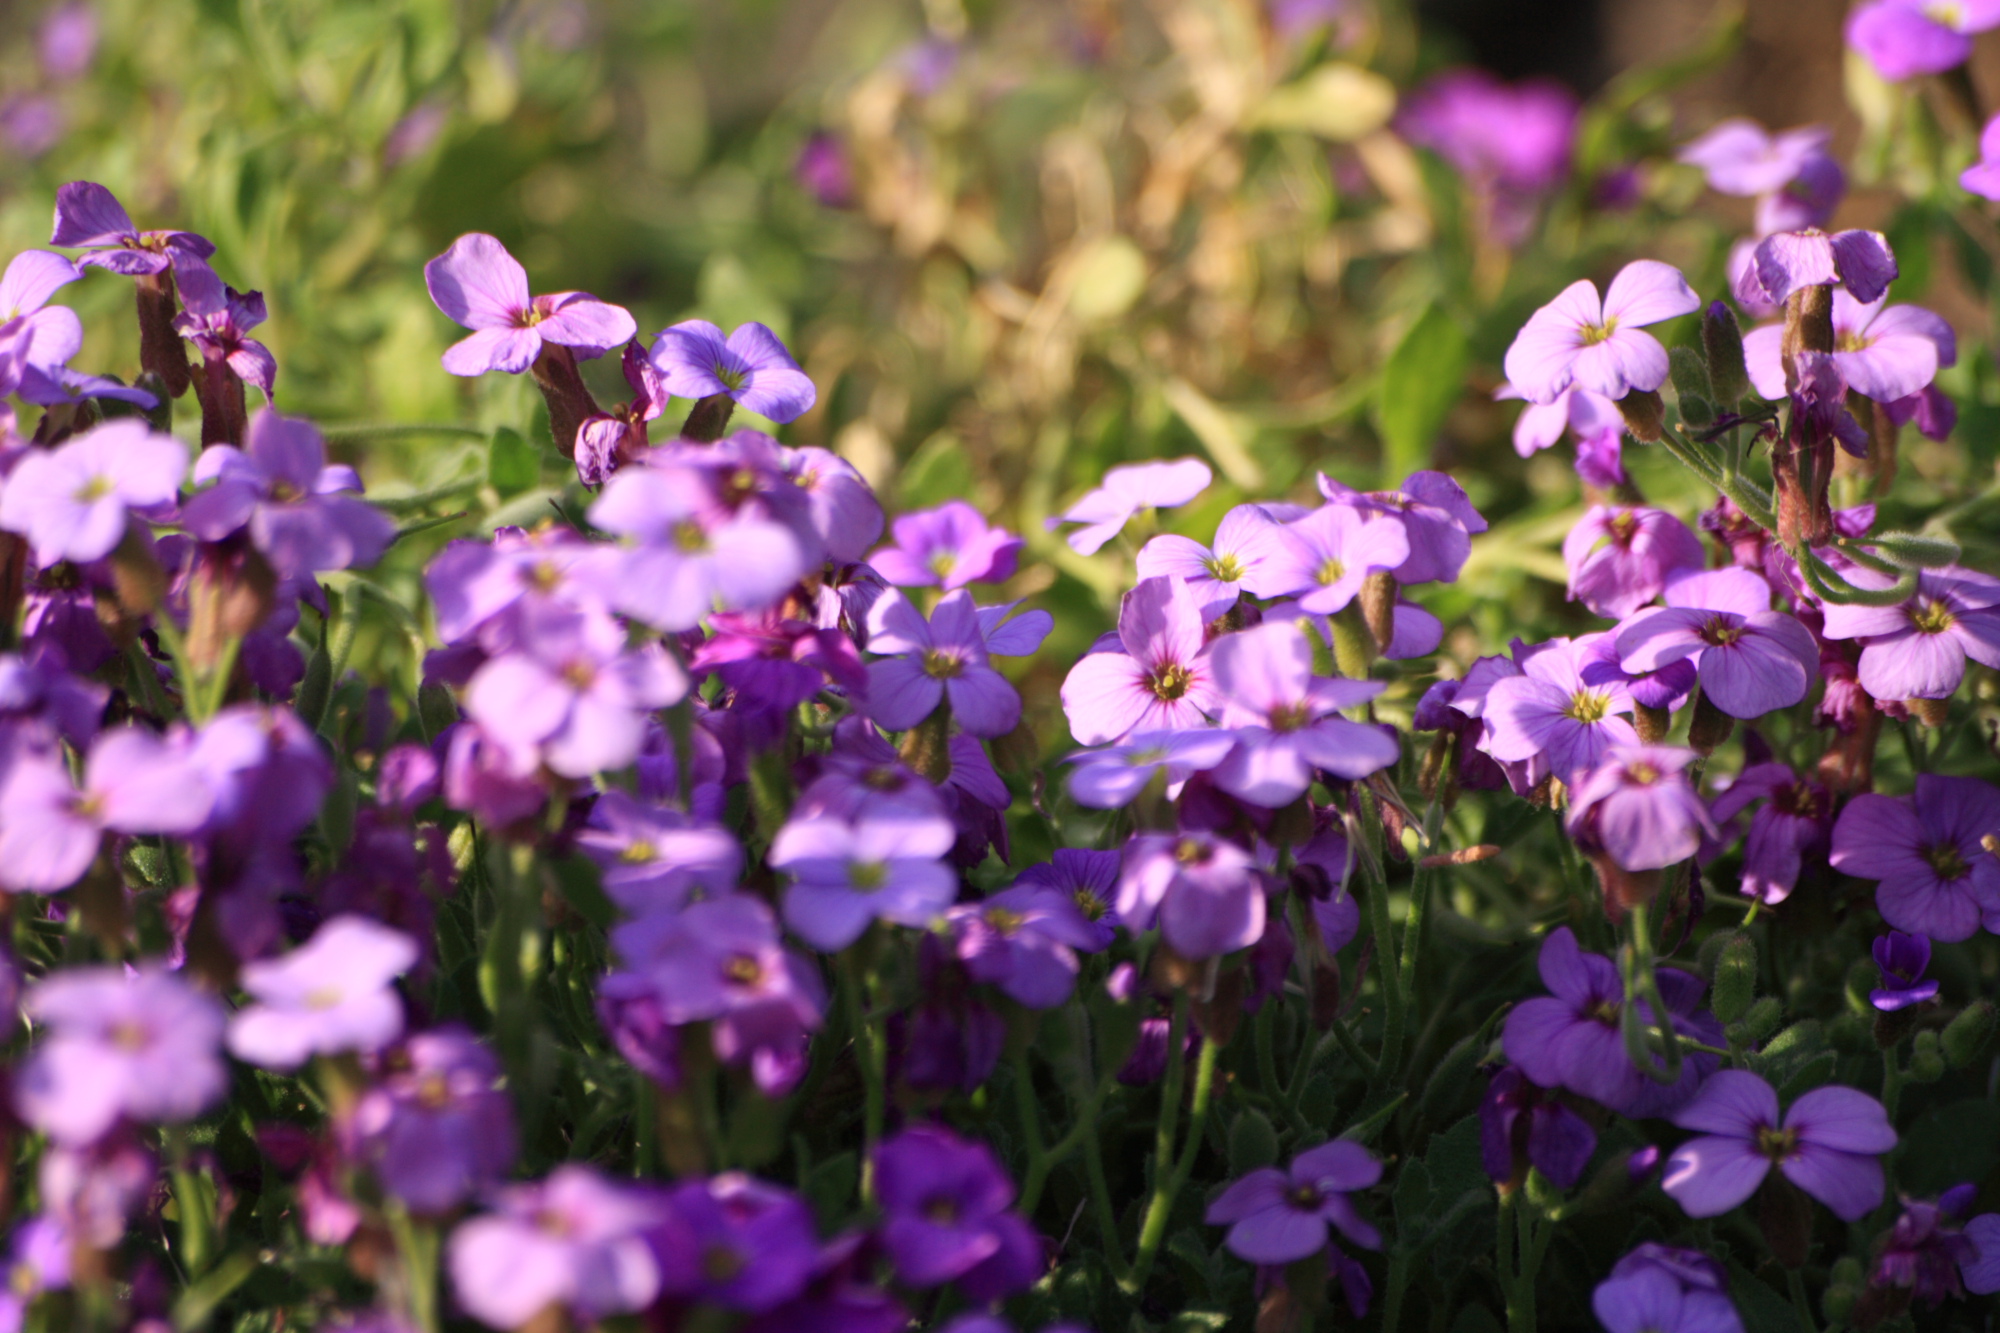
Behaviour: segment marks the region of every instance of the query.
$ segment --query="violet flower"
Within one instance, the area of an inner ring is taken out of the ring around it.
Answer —
[[[16,756],[0,779],[0,885],[15,891],[57,892],[83,877],[98,854],[102,833],[189,835],[209,821],[217,796],[188,751],[140,728],[126,726],[100,733],[91,745],[80,790],[72,785],[65,764],[54,754]]]
[[[1978,1192],[1976,1184],[1965,1183],[1944,1192],[1935,1202],[1904,1197],[1902,1210],[1889,1231],[1878,1240],[1875,1261],[1869,1276],[1869,1285],[1879,1290],[1906,1290],[1927,1309],[1934,1310],[1948,1297],[1963,1298],[1967,1289],[1960,1272],[1978,1263],[1981,1251],[1978,1243],[1966,1235],[1961,1225]]]
[[[884,1215],[878,1236],[899,1281],[914,1288],[932,1287],[961,1277],[1001,1252],[1018,1220],[1008,1210],[1016,1194],[1013,1184],[986,1144],[964,1140],[943,1127],[917,1123],[883,1141],[874,1152],[876,1190]]]
[[[1845,874],[1878,881],[1876,904],[1884,920],[1893,928],[1949,942],[1968,939],[1982,926],[2000,933],[2000,861],[1982,842],[2000,828],[2000,791],[1977,778],[1918,773],[1913,797],[1894,797],[1871,793],[1855,796],[1843,810],[1833,832],[1830,862]]]
[[[1778,233],[1765,238],[1752,250],[1749,264],[1735,278],[1734,293],[1742,305],[1780,306],[1792,292],[1807,286],[1840,285],[1857,301],[1865,305],[1879,301],[1900,271],[1885,238],[1878,232],[1850,230],[1829,234],[1813,227],[1799,231]]]
[[[1807,126],[1771,134],[1753,120],[1738,117],[1724,120],[1682,148],[1678,160],[1704,169],[1710,188],[1726,194],[1748,197],[1772,194],[1790,184],[1809,160],[1823,154],[1831,138],[1831,130],[1823,126]]]
[[[1589,508],[1563,541],[1562,554],[1569,571],[1569,598],[1582,601],[1594,614],[1620,621],[1658,597],[1677,575],[1702,570],[1707,556],[1699,538],[1680,519],[1662,510],[1633,506],[1597,506]]]
[[[1199,961],[1252,946],[1264,933],[1267,911],[1265,885],[1252,856],[1236,844],[1205,832],[1192,831],[1180,834],[1140,834],[1128,841],[1114,903],[1121,923],[1136,933],[1151,929],[1156,921],[1166,942],[1182,957]]]
[[[969,592],[961,588],[940,599],[928,620],[897,590],[880,597],[868,614],[868,649],[885,655],[869,665],[869,715],[886,730],[914,728],[945,702],[965,732],[975,736],[999,736],[1013,729],[1020,717],[1021,701],[1013,686],[990,665],[987,641]]]
[[[638,461],[648,444],[646,425],[662,415],[671,397],[661,377],[635,340],[627,344],[621,358],[621,371],[634,395],[624,406],[586,416],[576,429],[575,458],[579,478],[586,486],[599,487],[617,470]]]
[[[1975,1256],[1961,1260],[1961,1273],[1967,1292],[1983,1295],[2000,1292],[2000,1214],[1987,1213],[1974,1217],[1965,1224],[1963,1235],[1975,1246]]]
[[[397,1039],[403,1031],[403,1004],[392,982],[418,961],[417,941],[366,917],[345,914],[325,922],[308,942],[278,959],[253,962],[242,968],[241,986],[256,1002],[232,1015],[226,1040],[231,1053],[245,1062],[280,1071],[294,1070],[312,1056],[353,1052],[370,1055]]]
[[[1578,442],[1578,472],[1588,483],[1607,489],[1623,482],[1622,467],[1617,466],[1625,424],[1613,400],[1573,384],[1546,404],[1526,403],[1515,422],[1512,437],[1517,455],[1524,459],[1557,443],[1566,428]],[[1495,400],[1523,400],[1523,394],[1511,384],[1502,384],[1494,393]],[[1607,475],[1603,460],[1607,453],[1612,464]]]
[[[816,388],[773,331],[763,323],[751,322],[738,326],[726,339],[717,325],[701,320],[687,320],[659,332],[651,348],[651,360],[674,395],[695,398],[725,395],[749,411],[776,423],[790,422],[810,410],[816,401]]]
[[[1330,503],[1353,506],[1365,513],[1389,517],[1402,524],[1411,554],[1391,572],[1402,587],[1431,582],[1455,582],[1470,553],[1471,535],[1487,531],[1487,521],[1477,512],[1463,488],[1446,473],[1422,469],[1407,476],[1396,490],[1359,492],[1325,473],[1317,473],[1316,484],[1323,498]]]
[[[1623,871],[1659,870],[1696,854],[1704,837],[1718,836],[1707,808],[1688,781],[1684,770],[1698,758],[1693,751],[1670,746],[1640,745],[1610,748],[1599,765],[1576,776],[1564,828],[1588,851],[1604,851]]]
[[[661,1273],[661,1291],[666,1297],[750,1313],[768,1311],[798,1296],[812,1278],[820,1255],[812,1212],[795,1194],[737,1172],[726,1172],[707,1179],[683,1181],[665,1196],[665,1217],[650,1234]]]
[[[1607,1333],[1743,1333],[1744,1325],[1728,1297],[1728,1276],[1721,1264],[1700,1251],[1669,1247],[1647,1242],[1623,1257],[1593,1292],[1593,1311]]]
[[[1521,674],[1496,680],[1487,692],[1484,708],[1485,732],[1479,747],[1501,763],[1528,763],[1534,781],[1547,774],[1569,783],[1578,770],[1594,768],[1612,747],[1639,744],[1638,734],[1628,719],[1634,704],[1621,681],[1588,682],[1585,668],[1610,649],[1609,635],[1586,635],[1573,640],[1560,637],[1520,653]]]
[[[935,509],[903,515],[891,525],[895,545],[879,548],[868,561],[887,582],[898,587],[940,586],[949,591],[973,582],[1004,582],[1013,576],[1024,539],[1003,529],[989,526],[979,512],[963,501],[951,501]]]
[[[1712,1074],[1692,1100],[1670,1115],[1675,1125],[1701,1133],[1672,1152],[1664,1169],[1661,1186],[1694,1218],[1721,1215],[1750,1198],[1774,1165],[1795,1185],[1849,1223],[1859,1220],[1881,1202],[1885,1186],[1879,1156],[1897,1146],[1898,1138],[1879,1102],[1855,1089],[1835,1085],[1817,1088],[1800,1096],[1780,1121],[1778,1094],[1757,1074],[1731,1069]]]
[[[1285,539],[1277,543],[1258,574],[1260,596],[1286,596],[1297,594],[1300,608],[1313,614],[1330,615],[1344,609],[1359,593],[1369,574],[1395,570],[1409,560],[1409,541],[1401,523],[1387,517],[1366,515],[1358,508],[1343,504],[1327,504],[1284,526]]]
[[[1196,458],[1184,458],[1170,461],[1124,465],[1111,468],[1104,475],[1099,487],[1080,498],[1063,514],[1046,519],[1045,525],[1051,532],[1065,522],[1085,525],[1067,536],[1068,543],[1077,554],[1091,556],[1116,536],[1136,513],[1145,508],[1171,508],[1187,504],[1208,487],[1214,477],[1208,466]]]
[[[1518,245],[1532,232],[1538,196],[1561,183],[1570,171],[1580,107],[1574,93],[1553,81],[1530,81],[1510,85],[1479,69],[1456,69],[1441,73],[1409,96],[1396,119],[1397,130],[1412,142],[1434,150],[1464,176],[1482,205],[1487,225],[1504,245]]]
[[[356,1157],[370,1167],[383,1190],[417,1213],[436,1215],[450,1210],[504,1177],[516,1156],[516,1133],[512,1101],[502,1085],[502,1067],[492,1052],[463,1028],[445,1027],[413,1035],[374,1062],[376,1075],[355,1106],[345,1129]]]
[[[172,975],[153,969],[129,972],[118,966],[67,967],[30,988],[24,1006],[29,1017],[46,1029],[14,1076],[14,1105],[24,1120],[63,1146],[83,1146],[98,1140],[122,1118],[141,1124],[188,1122],[207,1111],[225,1096],[230,1078],[219,1051],[225,1014],[219,1002]]]
[[[1989,200],[2000,200],[2000,115],[1995,115],[1983,126],[1979,142],[1979,160],[1962,171],[1959,180],[1961,187],[1967,192]]]
[[[1230,510],[1217,526],[1212,549],[1180,535],[1164,534],[1152,538],[1138,551],[1135,562],[1137,578],[1174,577],[1183,581],[1198,604],[1204,621],[1212,621],[1236,605],[1242,592],[1257,592],[1262,570],[1282,541],[1282,525],[1261,506],[1246,503]]]
[[[156,432],[143,420],[126,419],[107,422],[50,450],[34,450],[20,460],[0,490],[0,529],[27,536],[40,564],[95,561],[111,553],[125,534],[130,510],[172,505],[188,467],[187,447],[174,437]]]
[[[804,496],[809,521],[822,540],[829,558],[838,563],[856,563],[883,532],[883,513],[879,502],[867,480],[852,464],[826,449],[815,447],[779,447],[784,474]]]
[[[93,251],[76,261],[80,266],[96,266],[130,276],[160,274],[181,256],[204,260],[214,254],[214,244],[194,233],[170,230],[140,232],[114,196],[104,186],[84,180],[63,185],[57,190],[52,244]]]
[[[1925,1003],[1935,998],[1941,988],[1938,979],[1923,979],[1931,954],[1931,942],[1925,935],[1892,930],[1871,942],[1871,952],[1883,984],[1869,993],[1870,1003],[1876,1010],[1887,1013]]]
[[[1664,348],[1641,328],[1696,311],[1702,304],[1678,270],[1658,261],[1638,260],[1619,271],[1601,301],[1594,283],[1580,279],[1530,318],[1507,351],[1504,362],[1507,379],[1532,403],[1550,403],[1572,383],[1616,401],[1631,392],[1657,390],[1667,379],[1668,361]]]
[[[1016,882],[1017,886],[1030,885],[1054,889],[1068,896],[1091,928],[1092,942],[1087,951],[1101,951],[1112,942],[1119,919],[1112,905],[1121,869],[1121,855],[1118,851],[1059,848],[1052,855],[1051,861],[1030,866],[1021,872]]]
[[[1844,603],[1824,605],[1822,635],[1829,639],[1857,639],[1863,644],[1858,667],[1860,685],[1876,700],[1949,699],[1963,679],[1966,658],[2000,669],[2000,579],[1966,570],[1951,568],[1919,570],[1916,589],[1909,600],[1886,608]],[[1865,568],[1843,572],[1856,587],[1890,587],[1892,579]],[[6,496],[0,494],[0,520],[4,520]]]
[[[1166,796],[1174,800],[1193,773],[1212,770],[1226,759],[1237,741],[1235,732],[1207,729],[1186,731],[1153,731],[1132,733],[1120,744],[1071,754],[1067,760],[1078,765],[1069,778],[1069,790],[1078,803],[1090,808],[1113,809],[1125,806],[1142,792],[1155,773],[1164,769],[1167,776]]]
[[[459,1303],[472,1316],[497,1329],[520,1329],[552,1305],[566,1307],[585,1321],[637,1311],[652,1303],[660,1288],[660,1263],[647,1236],[662,1220],[663,1206],[655,1194],[642,1186],[618,1183],[586,1165],[568,1164],[556,1168],[544,1181],[506,1187],[495,1198],[495,1210],[460,1223],[450,1234],[445,1259]]]
[[[1093,924],[1084,917],[1071,897],[1056,889],[1025,883],[1019,883],[980,902],[961,905],[947,913],[956,955],[974,981],[994,985],[1015,1001],[1031,1009],[1052,1009],[1064,1003],[1073,992],[1079,965],[1075,951],[1092,952],[1102,947]]]
[[[1114,742],[1134,732],[1176,731],[1202,727],[1221,704],[1200,611],[1188,586],[1177,577],[1161,576],[1141,580],[1121,601],[1118,634],[1123,651],[1092,652],[1080,658],[1064,680],[1061,697],[1072,735],[1086,746]]]
[[[1498,1184],[1518,1183],[1528,1166],[1538,1171],[1561,1191],[1575,1186],[1596,1149],[1597,1135],[1583,1118],[1545,1090],[1532,1083],[1517,1065],[1496,1070],[1479,1107],[1482,1159],[1486,1172]]]
[[[275,358],[262,343],[248,337],[248,330],[267,321],[267,311],[262,292],[241,293],[225,285],[202,260],[183,257],[176,260],[176,277],[184,309],[173,321],[173,329],[195,344],[207,363],[223,365],[241,381],[257,386],[269,400],[273,392],[277,368]]]
[[[1283,1172],[1271,1166],[1252,1171],[1230,1185],[1207,1209],[1203,1220],[1209,1225],[1229,1225],[1225,1245],[1240,1258],[1259,1264],[1285,1264],[1311,1256],[1327,1244],[1329,1224],[1355,1245],[1371,1250],[1381,1248],[1380,1232],[1359,1215],[1348,1195],[1374,1186],[1382,1176],[1382,1165],[1358,1142],[1336,1139],[1298,1154]]]
[[[1931,383],[1938,369],[1957,363],[1956,333],[1939,315],[1913,305],[1884,305],[1882,297],[1865,305],[1840,288],[1833,293],[1835,348],[1830,357],[1847,387],[1883,405],[1915,395]],[[1780,323],[1753,329],[1743,337],[1745,363],[1753,386],[1766,400],[1783,401],[1788,394],[1781,348],[1784,330]]]
[[[1237,733],[1237,747],[1215,772],[1216,785],[1241,799],[1275,809],[1303,794],[1316,770],[1355,781],[1392,764],[1400,757],[1400,745],[1381,730],[1337,716],[1340,710],[1371,700],[1384,688],[1381,682],[1314,677],[1311,649],[1299,626],[1278,622],[1226,636],[1211,650],[1215,682],[1225,701],[1220,722]]]
[[[1771,588],[1759,574],[1738,567],[1691,574],[1670,583],[1665,592],[1666,608],[1641,612],[1618,627],[1616,643],[1623,670],[1635,673],[1656,672],[1679,660],[1695,662],[1704,694],[1719,710],[1738,719],[1753,719],[1801,701],[1818,673],[1819,649],[1811,633],[1792,615],[1770,610]]]
[[[114,1249],[122,1242],[129,1221],[150,1203],[160,1166],[152,1152],[140,1144],[139,1135],[127,1128],[86,1146],[52,1145],[41,1158],[36,1174],[42,1211],[51,1219],[60,1223],[77,1243],[102,1252]]]
[[[91,5],[84,0],[69,0],[46,11],[37,32],[37,52],[43,71],[52,79],[66,81],[78,78],[88,70],[96,52],[98,41],[98,23]]]
[[[875,919],[925,928],[951,905],[958,889],[958,877],[941,859],[956,841],[952,826],[943,820],[865,818],[854,823],[823,817],[794,818],[778,830],[767,859],[773,867],[788,872],[793,880],[782,903],[786,924],[802,939],[825,952],[837,952],[855,941]]]
[[[1925,0],[1871,0],[1850,12],[1844,33],[1847,45],[1864,56],[1885,79],[1899,80],[1946,71],[1964,63],[1972,53],[1972,35],[2000,25],[2000,5],[1991,0],[1962,0],[1949,4],[1929,3]]]
[[[1711,805],[1711,815],[1718,827],[1729,823],[1756,800],[1765,802],[1751,818],[1744,850],[1740,892],[1768,905],[1784,901],[1795,887],[1806,854],[1825,852],[1832,826],[1832,798],[1824,786],[1812,780],[1799,778],[1789,766],[1774,761],[1747,767]]]
[[[203,541],[219,541],[246,527],[253,545],[263,553],[281,579],[304,579],[317,572],[370,566],[395,537],[395,525],[388,516],[353,496],[362,489],[353,468],[326,464],[323,438],[311,422],[264,408],[251,419],[244,450],[227,445],[212,445],[195,461],[194,482],[199,489],[182,509],[181,525]]]
[[[47,251],[28,249],[13,258],[0,278],[0,326],[25,359],[22,387],[24,399],[38,376],[53,374],[81,349],[82,323],[74,311],[62,306],[50,306],[46,303],[60,288],[83,277],[79,268],[67,258]]]
[[[526,271],[506,250],[499,240],[484,233],[467,233],[424,267],[426,286],[435,304],[448,318],[474,332],[443,353],[443,369],[457,376],[475,376],[495,370],[518,374],[532,366],[546,343],[572,348],[588,360],[630,340],[637,331],[630,313],[577,290],[531,297]]]
[[[577,834],[577,846],[600,867],[604,892],[623,910],[637,914],[659,909],[677,910],[693,896],[713,896],[733,889],[742,865],[742,848],[727,830],[666,807],[646,804],[617,789],[603,791],[592,808],[589,825]]]

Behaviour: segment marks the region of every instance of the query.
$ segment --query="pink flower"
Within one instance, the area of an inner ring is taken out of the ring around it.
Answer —
[[[1580,279],[1530,318],[1509,348],[1504,363],[1508,380],[1532,403],[1547,404],[1573,383],[1615,401],[1631,392],[1657,390],[1669,374],[1667,353],[1655,338],[1640,331],[1645,326],[1693,312],[1702,304],[1678,270],[1657,261],[1641,260],[1627,265],[1613,280],[1601,302],[1594,283]]]
[[[1086,525],[1068,535],[1068,543],[1079,555],[1092,555],[1121,531],[1125,525],[1140,509],[1176,507],[1190,502],[1211,484],[1212,471],[1195,457],[1176,460],[1114,467],[1105,473],[1101,486],[1080,498],[1064,514],[1045,520],[1050,532],[1067,521]]]
[[[634,337],[637,324],[626,310],[574,291],[531,297],[525,270],[492,235],[469,232],[424,267],[427,286],[434,302],[451,319],[475,332],[445,352],[442,367],[454,375],[475,376],[494,370],[517,374],[533,365],[545,342],[573,348],[589,359]]]
[[[1079,660],[1063,683],[1062,698],[1073,736],[1086,746],[1112,742],[1136,731],[1167,731],[1201,727],[1221,703],[1213,681],[1200,612],[1185,582],[1169,576],[1143,579],[1123,600],[1118,631],[1123,651],[1094,652]]]

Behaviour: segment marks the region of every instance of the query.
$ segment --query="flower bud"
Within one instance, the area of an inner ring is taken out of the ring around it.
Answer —
[[[1756,944],[1749,934],[1739,931],[1729,937],[1716,961],[1711,997],[1711,1010],[1716,1018],[1727,1025],[1744,1017],[1754,1002],[1758,964]]]
[[[1952,1019],[1942,1032],[1941,1043],[1945,1056],[1953,1067],[1964,1069],[1980,1057],[1992,1035],[1996,1025],[1996,1007],[1984,998],[1976,1000]]]
[[[1648,745],[1663,743],[1671,727],[1671,713],[1668,709],[1651,707],[1634,701],[1633,721],[1641,742]]]
[[[1922,1084],[1933,1083],[1942,1078],[1946,1071],[1946,1060],[1942,1051],[1938,1033],[1934,1031],[1921,1031],[1915,1038],[1907,1072],[1911,1081]]]
[[[1782,1003],[1776,998],[1767,996],[1756,1000],[1740,1021],[1727,1027],[1727,1035],[1731,1044],[1753,1044],[1762,1040],[1776,1030],[1783,1017]]]
[[[1843,1256],[1833,1267],[1821,1303],[1822,1314],[1833,1325],[1849,1323],[1864,1284],[1864,1276],[1860,1263],[1851,1256]]]
[[[1743,350],[1742,335],[1734,314],[1724,302],[1717,300],[1708,306],[1702,319],[1702,338],[1707,374],[1714,401],[1725,407],[1734,407],[1750,390]]]
[[[459,708],[449,688],[433,682],[420,685],[417,697],[417,713],[427,739],[434,740],[459,720]]]
[[[1729,737],[1734,728],[1735,720],[1715,706],[1705,690],[1698,692],[1688,734],[1688,746],[1704,757],[1708,756]]]
[[[1716,414],[1708,373],[1701,357],[1690,348],[1676,347],[1670,350],[1670,372],[1682,419],[1692,426],[1705,427],[1715,422]]]
[[[178,304],[171,266],[156,274],[140,275],[136,280],[137,315],[140,331],[140,358],[144,371],[158,377],[170,397],[183,397],[192,382],[187,354],[180,334],[173,326]]]
[[[1917,698],[1906,701],[1911,713],[1927,726],[1934,729],[1944,726],[1948,717],[1950,699]]]
[[[1386,651],[1394,636],[1394,612],[1400,587],[1391,572],[1377,570],[1365,576],[1358,598],[1364,622],[1378,649]]]
[[[1656,391],[1634,390],[1618,401],[1617,405],[1629,432],[1642,443],[1657,443],[1663,438],[1664,402]]]

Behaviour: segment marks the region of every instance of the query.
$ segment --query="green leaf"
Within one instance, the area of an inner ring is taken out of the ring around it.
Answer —
[[[183,1333],[206,1326],[215,1311],[229,1295],[259,1268],[259,1260],[253,1252],[240,1251],[231,1255],[195,1283],[184,1290],[173,1307],[174,1327]]]
[[[1230,1128],[1228,1139],[1228,1159],[1231,1176],[1240,1176],[1251,1170],[1271,1165],[1278,1156],[1277,1136],[1269,1119],[1256,1109],[1246,1109],[1236,1117]]]
[[[1897,1158],[1898,1185],[1913,1195],[1934,1195],[1965,1180],[1981,1180],[2000,1163],[2000,1105],[1982,1098],[1971,1098],[1942,1105],[1924,1115],[1904,1134]]]
[[[904,466],[898,484],[898,497],[902,507],[909,509],[929,507],[953,499],[965,498],[973,487],[974,479],[964,442],[951,431],[939,431],[922,444]]]
[[[1468,340],[1454,317],[1434,304],[1418,319],[1392,353],[1383,369],[1376,415],[1384,446],[1383,485],[1392,486],[1410,473],[1428,466],[1435,437],[1461,393],[1470,355]]]
[[[488,479],[501,498],[510,498],[536,485],[540,478],[541,451],[519,432],[503,425],[495,430],[490,441],[488,456]]]

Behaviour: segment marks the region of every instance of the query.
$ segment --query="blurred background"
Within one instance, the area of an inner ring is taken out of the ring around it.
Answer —
[[[426,299],[421,265],[469,229],[496,233],[527,266],[537,292],[581,288],[631,307],[645,336],[680,318],[766,322],[785,337],[820,389],[819,405],[783,438],[837,448],[903,509],[965,495],[1029,535],[1039,556],[1006,591],[1058,609],[1057,665],[1099,632],[1126,577],[1116,552],[1085,560],[1043,532],[1043,521],[1120,460],[1198,454],[1215,464],[1219,485],[1167,523],[1201,537],[1241,498],[1310,495],[1316,469],[1368,488],[1432,465],[1449,468],[1496,524],[1460,584],[1433,597],[1461,664],[1529,626],[1565,625],[1558,543],[1582,501],[1563,449],[1517,459],[1509,439],[1514,407],[1492,402],[1501,353],[1524,316],[1581,273],[1603,278],[1640,251],[1679,264],[1703,293],[1720,296],[1726,247],[1748,227],[1749,203],[1715,197],[1673,149],[1726,114],[1833,125],[1856,187],[1840,220],[1890,228],[1906,271],[1898,295],[1921,295],[1960,322],[1965,354],[1943,381],[1964,410],[1953,442],[1906,442],[1910,502],[1933,504],[1991,480],[1996,419],[1987,330],[1972,321],[1991,282],[1992,223],[1952,192],[1954,109],[1886,87],[1842,58],[1840,0],[823,0],[86,0],[13,2],[0,21],[0,239],[11,250],[47,243],[54,188],[77,177],[106,183],[142,226],[191,227],[217,242],[217,272],[268,297],[279,406],[327,423],[446,423],[480,432],[339,437],[379,497],[466,485],[475,513],[399,550],[385,581],[409,583],[436,542],[502,521],[534,521],[574,479],[548,450],[536,485],[487,486],[488,431],[547,440],[540,401],[525,380],[446,376],[437,357],[460,333]],[[126,281],[96,272],[61,295],[84,313],[91,340],[77,365],[131,376],[137,352]],[[1647,496],[1691,514],[1697,495],[1678,473],[1628,443],[1626,461]],[[1491,73],[1472,115],[1436,90],[1466,66]],[[606,402],[627,396],[608,357],[586,368]],[[1892,172],[1907,203],[1892,213],[1872,185]],[[1029,699],[1050,708],[1060,667]]]

